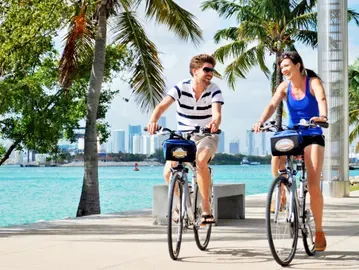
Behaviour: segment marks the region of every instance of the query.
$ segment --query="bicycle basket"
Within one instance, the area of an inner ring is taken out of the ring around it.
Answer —
[[[302,135],[296,131],[294,130],[286,130],[284,131],[276,132],[271,138],[271,148],[272,154],[273,156],[294,155],[299,155],[303,152],[302,139]]]
[[[163,150],[165,160],[177,161],[186,162],[191,162],[195,161],[196,155],[196,147],[195,142],[190,140],[176,139],[168,139],[164,141],[163,146],[164,146]]]

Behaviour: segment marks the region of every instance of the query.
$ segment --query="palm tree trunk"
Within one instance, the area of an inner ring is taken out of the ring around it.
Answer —
[[[94,57],[87,98],[87,111],[85,133],[84,162],[84,174],[82,192],[77,212],[77,216],[82,216],[96,214],[100,214],[99,182],[98,179],[98,160],[97,137],[97,133],[96,122],[100,96],[104,72],[107,26],[106,9],[106,4],[107,0],[102,0],[99,9],[99,16],[98,27],[96,33],[95,48]]]
[[[276,54],[276,90],[277,88],[283,80],[283,76],[281,72],[280,65],[279,61],[281,56],[281,52],[279,50]],[[282,123],[283,107],[283,102],[281,101],[276,111],[276,124],[280,127],[282,127]]]

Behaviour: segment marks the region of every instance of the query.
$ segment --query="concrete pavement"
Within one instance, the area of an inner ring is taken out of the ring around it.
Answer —
[[[220,226],[214,227],[210,244],[207,251],[201,251],[196,247],[192,231],[188,231],[185,235],[178,261],[172,261],[168,256],[165,226],[152,226],[151,211],[142,211],[128,215],[120,214],[106,215],[38,223],[26,225],[0,228],[0,269],[44,269],[48,270],[63,269],[162,269],[278,269],[282,268],[274,261],[270,252],[266,236],[264,215],[265,195],[246,196],[246,220],[221,220]],[[350,198],[325,198],[324,227],[326,231],[328,245],[327,250],[312,257],[306,256],[301,240],[298,244],[298,251],[289,268],[294,269],[357,269],[359,264],[359,192],[352,192]]]

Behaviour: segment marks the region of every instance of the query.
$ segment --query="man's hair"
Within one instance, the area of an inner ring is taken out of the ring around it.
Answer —
[[[205,54],[201,54],[196,56],[195,56],[191,59],[189,69],[190,67],[190,72],[191,76],[193,76],[192,69],[197,69],[204,65],[205,63],[209,63],[213,65],[214,68],[216,64],[216,61],[214,57],[210,55]]]

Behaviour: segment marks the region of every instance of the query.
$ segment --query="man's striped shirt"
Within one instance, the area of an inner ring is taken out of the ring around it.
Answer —
[[[175,100],[177,104],[177,108],[176,112],[177,116],[177,129],[180,131],[187,131],[192,130],[194,126],[204,127],[212,121],[212,104],[217,103],[224,104],[223,99],[222,93],[218,86],[214,83],[210,83],[204,91],[196,103],[195,94],[192,87],[191,80],[184,80],[179,83],[169,90],[167,94]]]

